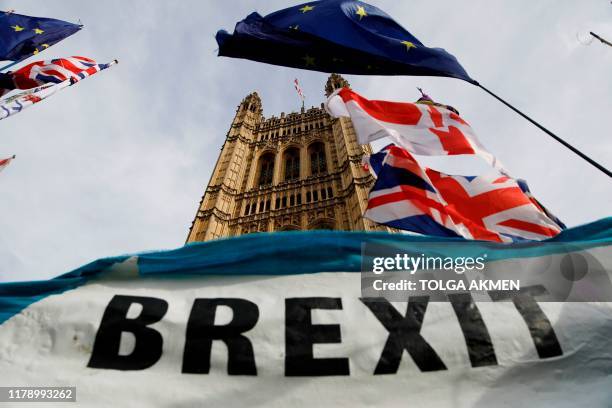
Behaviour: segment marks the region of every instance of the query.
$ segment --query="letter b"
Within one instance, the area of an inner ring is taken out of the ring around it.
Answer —
[[[146,297],[115,295],[108,305],[104,313],[97,333],[88,367],[93,368],[124,370],[142,370],[150,367],[158,361],[162,354],[163,338],[159,332],[147,326],[160,321],[168,310],[168,303],[162,299]],[[119,355],[122,332],[131,332],[135,338],[134,350],[128,355]],[[128,310],[133,303],[141,304],[142,308],[140,315],[132,319],[127,318]]]

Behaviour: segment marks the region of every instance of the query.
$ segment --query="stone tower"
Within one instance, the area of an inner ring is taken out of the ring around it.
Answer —
[[[187,242],[204,241],[249,233],[294,230],[330,229],[337,230],[387,230],[362,217],[367,205],[368,192],[374,181],[371,175],[362,168],[361,161],[363,154],[372,152],[370,146],[359,146],[349,118],[333,119],[320,107],[264,118],[260,97],[254,91],[240,103],[212,175],[188,235]],[[341,75],[331,74],[325,87],[326,97],[335,90],[349,84]]]

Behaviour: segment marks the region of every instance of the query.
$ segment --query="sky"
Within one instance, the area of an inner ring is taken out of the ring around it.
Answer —
[[[320,106],[327,74],[266,65],[250,61],[217,57],[214,34],[220,27],[232,31],[236,22],[255,10],[264,15],[303,1],[119,0],[92,2],[77,0],[2,0],[0,10],[14,9],[21,14],[52,17],[86,25],[80,32],[38,55],[46,59],[75,55],[87,56],[104,63],[119,58],[119,64],[17,115],[0,122],[0,157],[18,156],[0,175],[0,281],[47,279],[69,271],[98,258],[152,250],[175,248],[183,245],[238,104],[249,93],[256,90],[262,98],[265,117],[299,109],[300,103],[291,82],[298,77],[306,95],[306,105]],[[586,45],[589,30],[612,40],[612,6],[608,0],[537,0],[407,1],[372,0],[368,3],[382,8],[427,46],[442,47],[457,57],[471,76],[610,169],[612,165],[612,133],[609,122],[612,105],[612,49],[597,42]],[[420,77],[346,76],[354,90],[369,98],[405,101],[417,100],[417,85],[438,101],[455,106],[476,131],[484,145],[500,159],[513,176],[527,179],[533,192],[550,210],[572,227],[612,215],[612,180],[473,85],[455,79]],[[484,163],[462,158],[427,158],[423,162],[442,171],[467,175],[486,170]]]

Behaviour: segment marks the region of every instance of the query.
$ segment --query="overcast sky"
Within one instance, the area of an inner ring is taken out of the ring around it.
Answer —
[[[17,158],[0,176],[0,281],[43,279],[63,273],[98,258],[147,250],[174,248],[183,244],[239,101],[254,89],[262,96],[265,116],[299,109],[299,102],[291,83],[296,76],[302,84],[310,106],[322,103],[325,74],[216,57],[215,31],[220,28],[232,30],[236,22],[255,10],[264,14],[302,1],[212,1],[109,0],[92,2],[79,0],[17,0],[0,2],[1,10],[13,9],[22,14],[57,18],[85,24],[84,30],[41,54],[45,59],[74,55],[88,56],[104,63],[118,57],[120,64],[0,123],[0,158],[16,154]],[[440,46],[456,56],[471,76],[516,105],[607,167],[612,169],[612,132],[610,128],[612,84],[612,49],[594,41],[590,46],[580,45],[577,35],[586,41],[589,30],[612,39],[612,6],[608,0],[543,0],[407,1],[373,0],[369,2],[385,10],[427,46]],[[369,98],[415,101],[419,85],[438,101],[454,105],[474,128],[485,146],[499,157],[513,175],[527,179],[534,194],[571,227],[612,215],[612,185],[611,180],[473,85],[454,79],[414,77],[369,77],[347,76],[353,88]],[[447,172],[474,172],[485,167],[463,160],[429,160],[430,165]]]

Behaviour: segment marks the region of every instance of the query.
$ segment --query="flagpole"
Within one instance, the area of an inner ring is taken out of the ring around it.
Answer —
[[[582,152],[556,135],[546,128],[498,96],[478,82],[474,84],[479,87],[527,120],[561,144],[573,152],[608,176],[612,178],[612,173],[602,165],[598,163]]]
[[[593,32],[590,32],[590,33],[593,37],[597,39],[604,44],[605,44],[612,47],[612,43],[604,39]]]
[[[4,71],[4,70],[9,68],[19,63],[21,61],[15,61],[11,63],[1,68],[0,67],[0,71]]]

